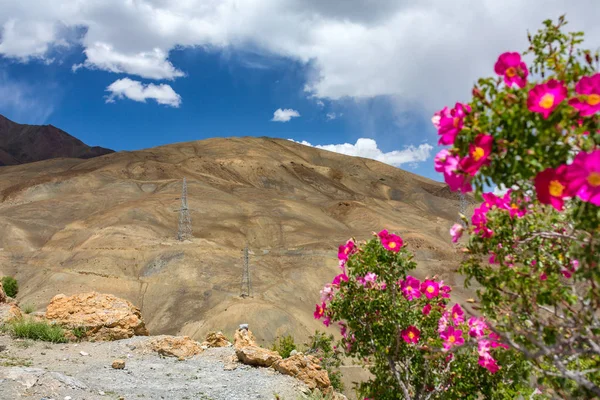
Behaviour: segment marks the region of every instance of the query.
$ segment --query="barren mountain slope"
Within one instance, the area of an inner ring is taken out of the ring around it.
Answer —
[[[0,115],[0,166],[7,165],[15,165],[61,157],[70,157],[87,159],[111,153],[114,151],[100,147],[91,147],[65,132],[51,125],[27,125],[14,122]]]
[[[152,334],[183,333],[200,339],[209,329],[220,329],[230,334],[239,323],[249,322],[258,338],[269,342],[278,334],[291,333],[301,338],[323,326],[313,320],[312,313],[320,287],[337,273],[336,247],[353,235],[362,240],[383,228],[400,233],[417,255],[420,276],[439,274],[447,281],[455,284],[453,272],[459,257],[446,232],[456,218],[458,200],[444,185],[372,160],[345,156],[278,139],[258,138],[233,138],[175,144],[141,151],[116,153],[88,160],[60,159],[0,168],[0,274],[14,274],[21,283],[20,301],[43,308],[54,295],[96,290],[124,297],[140,307]],[[186,177],[195,239],[181,244],[175,240],[182,178]],[[253,298],[240,298],[242,248],[249,243]]]

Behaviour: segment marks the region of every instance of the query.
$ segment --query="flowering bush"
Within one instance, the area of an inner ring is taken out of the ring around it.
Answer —
[[[519,357],[509,350],[488,327],[483,318],[467,317],[460,304],[450,304],[451,287],[433,277],[422,281],[408,274],[415,266],[410,253],[405,249],[401,238],[384,230],[373,239],[359,246],[352,240],[341,246],[338,253],[341,271],[321,292],[321,301],[316,307],[314,316],[328,326],[333,324],[338,327],[343,338],[340,343],[347,355],[361,360],[375,377],[358,388],[361,395],[371,399],[450,399],[455,398],[476,399],[481,395],[491,398],[502,395],[512,398],[519,393],[530,393],[533,389],[522,390],[519,385],[528,374]]]
[[[483,202],[475,210],[469,222],[463,215],[465,225],[451,228],[452,241],[457,242],[465,229],[470,235],[465,251],[467,256],[461,268],[469,280],[475,280],[484,287],[479,291],[483,313],[488,317],[492,329],[508,344],[528,358],[546,389],[545,394],[559,398],[597,398],[600,394],[600,201],[600,91],[599,54],[581,48],[583,33],[564,33],[565,18],[561,17],[555,25],[551,20],[534,36],[529,35],[531,64],[527,65],[518,53],[500,54],[494,70],[497,76],[481,79],[474,88],[472,101],[467,104],[458,103],[453,110],[444,109],[435,114],[432,121],[438,129],[441,144],[452,145],[435,156],[436,170],[442,173],[451,189],[474,193]],[[511,189],[502,196],[484,192],[484,188],[494,185]],[[448,140],[448,125],[454,125],[453,140]]]

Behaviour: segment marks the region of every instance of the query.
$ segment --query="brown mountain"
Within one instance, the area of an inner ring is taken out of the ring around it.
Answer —
[[[28,125],[16,123],[0,115],[0,166],[15,165],[56,158],[78,158],[87,159],[115,152],[101,147],[91,147],[65,132],[51,125]]]
[[[324,327],[311,317],[321,287],[338,273],[337,246],[352,236],[362,240],[383,228],[399,233],[416,253],[419,277],[436,274],[459,288],[462,283],[453,271],[460,256],[450,242],[448,230],[457,217],[458,200],[445,185],[372,160],[346,156],[297,144],[286,140],[263,138],[231,138],[182,143],[133,152],[120,152],[93,159],[60,159],[0,168],[0,274],[14,274],[20,283],[19,300],[42,308],[58,293],[72,294],[92,290],[110,293],[127,299],[141,308],[151,333],[182,333],[201,339],[209,329],[221,329],[230,334],[239,323],[248,323],[258,337],[269,342],[277,335],[291,333],[300,338]],[[186,176],[194,238],[183,243],[176,240],[182,178]],[[250,249],[250,274],[253,297],[241,298],[242,250],[247,243]]]

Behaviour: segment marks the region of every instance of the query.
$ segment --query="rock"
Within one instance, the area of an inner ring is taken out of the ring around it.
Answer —
[[[293,376],[306,384],[311,389],[319,388],[320,390],[329,389],[331,386],[327,371],[323,370],[317,358],[313,356],[300,354],[297,354],[285,359],[277,361],[273,365],[274,369],[283,374]]]
[[[124,369],[125,367],[125,361],[121,359],[115,359],[112,363],[112,368],[115,369]]]
[[[236,354],[239,361],[245,364],[255,366],[266,367],[270,367],[274,363],[282,359],[280,355],[277,352],[261,348],[257,346],[244,346],[246,347],[236,348]]]
[[[300,353],[295,349],[294,349],[290,352],[290,356],[294,356]]]
[[[0,304],[2,303],[6,303],[8,299],[8,297],[4,291],[2,282],[0,280]]]
[[[22,314],[20,308],[16,304],[12,303],[0,303],[0,326],[13,320],[22,318]]]
[[[234,335],[234,345],[236,349],[237,349],[249,346],[257,346],[255,338],[252,333],[249,329],[238,329]]]
[[[148,343],[151,349],[164,356],[168,356],[187,359],[201,353],[203,350],[200,344],[187,336],[160,336],[149,341]]]
[[[202,344],[202,346],[211,347],[227,347],[232,346],[232,343],[228,341],[226,337],[220,332],[212,332],[208,333],[205,340]]]
[[[116,340],[128,338],[137,335],[147,336],[149,334],[146,328],[139,309],[128,301],[109,294],[102,294],[95,292],[91,292],[68,296],[61,294],[53,298],[47,308],[45,316],[47,320],[72,328],[85,328],[85,338],[96,340]]]
[[[80,355],[83,356],[89,356],[89,353],[88,353],[84,351],[80,351]]]

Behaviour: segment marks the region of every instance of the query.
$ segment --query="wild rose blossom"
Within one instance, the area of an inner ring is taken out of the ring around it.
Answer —
[[[410,344],[411,343],[416,344],[418,341],[420,337],[420,332],[416,327],[412,325],[407,328],[401,331],[401,336],[405,342]]]
[[[444,284],[443,280],[439,282],[440,286],[441,297],[445,298],[449,298],[451,290],[452,290],[450,286]],[[443,303],[442,302],[442,308],[446,306]]]
[[[329,301],[333,298],[334,293],[334,289],[332,285],[333,284],[326,284],[322,290],[320,291],[322,304],[323,303],[325,303]]]
[[[348,282],[349,278],[348,277],[345,273],[343,273],[338,275],[333,279],[332,284],[332,285],[340,287],[339,286],[341,281],[343,281]]]
[[[420,281],[417,279],[409,275],[401,284],[401,289],[405,297],[410,301],[421,296],[420,287]]]
[[[313,315],[315,319],[321,319],[325,313],[326,308],[326,304],[323,302],[321,305],[317,304]]]
[[[458,325],[464,322],[464,312],[461,306],[457,303],[451,309],[452,320],[455,325]]]
[[[432,280],[424,280],[420,287],[421,293],[423,293],[427,299],[431,299],[438,296],[439,292],[439,283],[436,282]]]
[[[470,144],[469,149],[468,156],[464,158],[460,161],[460,169],[473,177],[481,167],[489,163],[489,157],[491,153],[493,141],[493,136],[486,134],[480,134],[475,139],[474,143]]]
[[[559,211],[563,210],[564,206],[564,198],[568,196],[567,189],[567,177],[566,179],[567,168],[564,164],[556,168],[548,168],[536,175],[534,182],[538,201],[543,204],[549,204]]]
[[[516,52],[507,52],[500,55],[494,67],[495,72],[499,75],[504,77],[504,81],[507,86],[511,86],[515,84],[520,88],[525,87],[527,81],[528,71],[526,64],[522,62],[520,54]]]
[[[446,351],[455,346],[460,346],[464,344],[463,332],[454,328],[453,326],[448,326],[444,331],[440,333],[440,337],[444,340],[443,346]]]
[[[323,324],[327,327],[329,327],[331,323],[331,318],[330,316],[326,316],[323,321]]]
[[[443,145],[452,145],[454,142],[457,135],[462,129],[464,125],[464,118],[471,110],[470,106],[462,103],[456,103],[455,107],[452,110],[447,107],[435,113],[432,119],[433,124],[438,130],[438,134],[440,137],[438,144]]]
[[[378,235],[381,241],[383,247],[387,250],[395,252],[399,252],[403,244],[403,240],[397,235],[388,233],[388,230],[382,230]]]
[[[495,373],[500,369],[497,363],[497,362],[491,355],[487,354],[486,356],[480,356],[478,360],[478,364],[482,367],[487,369],[490,373],[494,374]]]
[[[340,245],[338,251],[338,259],[342,261],[346,261],[353,252],[355,252],[356,248],[354,241],[350,240],[349,239],[345,245]]]
[[[452,242],[455,243],[459,240],[462,235],[464,231],[464,228],[462,224],[457,224],[456,222],[450,229],[450,234],[452,238]]]
[[[472,317],[468,319],[469,330],[469,334],[471,337],[478,338],[482,337],[485,335],[485,331],[489,328],[485,322],[482,318]]]
[[[448,325],[450,316],[450,312],[449,311],[445,311],[442,315],[438,321],[438,333],[440,333],[440,334],[444,331],[445,331]]]
[[[422,312],[422,314],[425,315],[429,315],[429,312],[430,314],[432,308],[431,304],[427,304],[423,307]]]
[[[529,91],[527,102],[528,109],[533,112],[541,113],[546,120],[552,112],[567,96],[567,88],[563,82],[552,79],[543,84],[539,84]]]
[[[459,156],[453,155],[447,150],[443,149],[436,155],[434,160],[435,164],[435,171],[443,173],[445,182],[449,185],[451,191],[460,191],[463,193],[467,193],[472,191],[472,187],[470,183],[470,177],[459,172],[459,166],[461,159]]]
[[[582,77],[575,87],[575,90],[578,96],[569,100],[569,105],[570,105],[578,110],[581,116],[590,116],[600,111],[600,73],[597,73],[590,77],[586,76]]]
[[[476,208],[472,216],[471,221],[474,228],[474,233],[479,234],[484,238],[488,238],[493,235],[493,231],[487,227],[487,221],[486,214],[487,210],[480,208]]]
[[[568,166],[566,173],[566,179],[568,183],[568,192],[578,197],[583,201],[588,202],[600,207],[600,150],[596,150],[589,153],[582,151],[576,155],[571,165]]]

